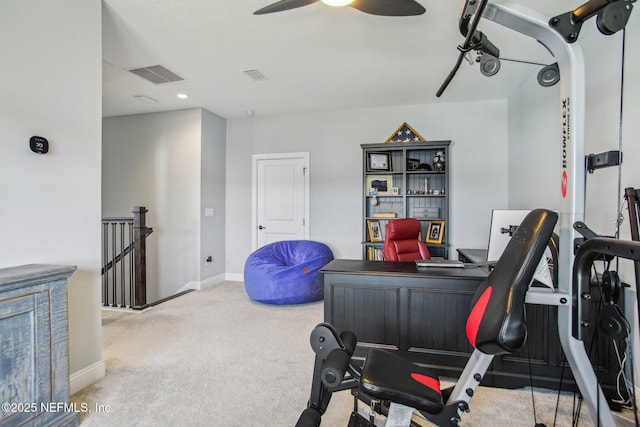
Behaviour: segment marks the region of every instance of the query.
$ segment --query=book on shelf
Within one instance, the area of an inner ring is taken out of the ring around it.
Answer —
[[[371,246],[367,247],[367,260],[372,261],[383,261],[382,249]]]

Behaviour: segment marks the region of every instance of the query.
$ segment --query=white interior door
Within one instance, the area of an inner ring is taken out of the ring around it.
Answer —
[[[272,242],[284,240],[291,240],[308,239],[309,189],[308,153],[287,153],[283,154],[253,155],[254,180],[253,217],[253,250]]]

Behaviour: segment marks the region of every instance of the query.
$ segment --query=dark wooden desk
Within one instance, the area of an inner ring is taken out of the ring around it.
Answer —
[[[353,330],[359,341],[355,357],[364,357],[368,347],[381,347],[401,352],[410,359],[416,362],[440,368],[450,374],[459,375],[472,350],[466,338],[465,325],[471,300],[478,286],[488,275],[487,270],[479,267],[459,268],[417,268],[414,263],[394,262],[378,262],[359,260],[334,260],[322,269],[325,283],[325,320],[335,326],[338,331]]]
[[[472,351],[466,337],[465,327],[471,301],[478,286],[488,275],[488,269],[481,267],[449,268],[417,268],[414,263],[382,262],[337,259],[323,268],[325,298],[324,313],[325,321],[334,325],[338,331],[349,330],[355,333],[359,342],[355,354],[355,358],[363,358],[370,347],[386,348],[398,352],[412,361],[431,368],[440,375],[454,378],[459,376]],[[533,375],[533,383],[535,387],[559,388],[560,376],[564,373],[563,389],[573,389],[575,385],[569,369],[564,360],[557,333],[557,310],[553,307],[527,304],[528,341],[519,352],[495,358],[481,384],[505,387],[523,387],[531,384],[529,368]],[[615,357],[609,342],[600,341],[597,346],[600,379],[605,383],[615,384]],[[595,293],[593,301],[596,305],[600,299]]]

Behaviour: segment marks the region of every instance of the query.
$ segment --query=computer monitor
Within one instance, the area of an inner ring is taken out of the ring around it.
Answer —
[[[489,239],[488,248],[487,261],[497,261],[501,256],[513,233],[530,211],[528,210],[493,210],[492,213]]]

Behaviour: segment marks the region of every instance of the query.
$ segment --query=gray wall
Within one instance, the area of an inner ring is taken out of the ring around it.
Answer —
[[[74,373],[95,365],[98,375],[103,375],[100,320],[100,260],[101,80],[101,2],[97,0],[63,0],[52,2],[33,0],[3,0],[0,5],[0,46],[3,68],[0,84],[0,142],[2,149],[0,162],[0,268],[31,263],[45,263],[77,265],[78,269],[69,279],[70,372]],[[45,136],[51,144],[49,155],[38,155],[29,151],[28,142],[31,135]]]
[[[225,274],[225,204],[226,120],[206,110],[202,110],[201,182],[201,205],[200,212],[202,216],[207,208],[213,209],[213,216],[202,217],[200,241],[201,241],[200,257],[201,269],[199,280],[202,281]],[[207,256],[211,256],[214,262],[208,263],[204,262]]]
[[[488,101],[476,103],[398,106],[394,107],[229,120],[227,126],[227,208],[226,273],[236,275],[242,275],[245,260],[251,251],[251,154],[287,152],[309,152],[311,192],[310,238],[327,243],[337,258],[361,258],[362,173],[361,143],[384,142],[403,122],[407,122],[427,140],[453,140],[450,151],[451,191],[451,255],[455,256],[455,247],[486,247],[492,208],[507,208],[507,114],[506,101]]]
[[[561,153],[558,147],[558,141],[561,134],[561,125],[558,118],[560,113],[559,103],[560,97],[559,85],[547,88],[540,87],[536,80],[537,69],[509,99],[508,121],[509,135],[508,156],[509,186],[508,191],[509,209],[531,209],[539,207],[554,209],[559,207],[559,189],[560,181],[556,172],[557,166],[560,162]]]
[[[188,288],[198,288],[203,280],[224,273],[224,153],[225,121],[221,118],[200,108],[178,111],[107,118],[103,122],[103,148],[102,200],[104,216],[129,216],[133,206],[143,205],[148,209],[147,224],[155,230],[147,240],[147,271],[148,301],[154,301]],[[212,217],[204,217],[204,207],[213,207],[216,214]],[[204,260],[210,254],[214,259],[213,263],[205,264]]]

